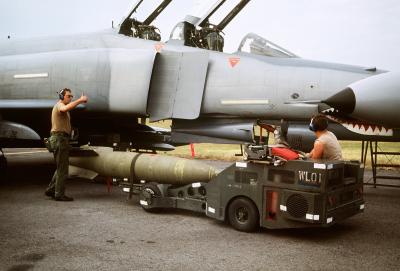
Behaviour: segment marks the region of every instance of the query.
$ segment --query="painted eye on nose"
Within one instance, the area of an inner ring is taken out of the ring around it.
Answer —
[[[298,99],[300,95],[297,93],[293,93],[291,96],[292,99]]]

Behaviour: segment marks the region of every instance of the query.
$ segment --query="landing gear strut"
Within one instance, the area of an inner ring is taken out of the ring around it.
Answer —
[[[0,181],[4,181],[6,178],[7,162],[7,161],[6,157],[5,157],[3,152],[1,148],[0,150]]]

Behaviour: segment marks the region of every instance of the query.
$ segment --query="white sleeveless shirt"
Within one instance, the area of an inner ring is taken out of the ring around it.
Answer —
[[[336,137],[332,132],[328,131],[327,131],[321,135],[317,140],[323,144],[324,148],[322,159],[333,160],[342,160],[342,154],[341,147]]]

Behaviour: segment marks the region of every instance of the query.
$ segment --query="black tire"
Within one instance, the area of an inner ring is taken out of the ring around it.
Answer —
[[[246,198],[241,197],[233,200],[230,204],[228,208],[228,220],[232,227],[239,231],[247,232],[251,232],[256,230],[259,226],[259,213],[257,208],[252,201]]]
[[[154,198],[163,196],[160,190],[157,185],[157,183],[152,182],[143,185],[140,195],[140,202],[143,209],[148,212],[154,212],[158,210],[159,209],[154,207]]]

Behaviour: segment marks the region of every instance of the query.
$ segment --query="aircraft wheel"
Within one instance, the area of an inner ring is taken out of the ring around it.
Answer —
[[[231,226],[237,230],[247,232],[251,232],[257,229],[259,225],[259,215],[257,207],[255,206],[253,202],[246,198],[237,198],[228,206],[228,219]]]
[[[163,195],[162,194],[156,183],[152,182],[144,185],[143,186],[140,195],[140,203],[143,209],[148,212],[154,212],[158,210],[154,206],[154,198],[160,197]]]

